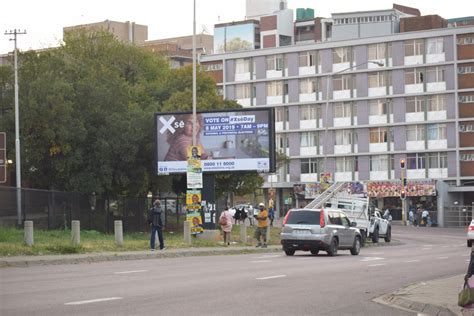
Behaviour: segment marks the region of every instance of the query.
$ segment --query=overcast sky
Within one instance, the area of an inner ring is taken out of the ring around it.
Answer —
[[[1,6],[0,15],[0,55],[13,50],[13,42],[9,41],[9,37],[4,35],[5,30],[16,29],[26,30],[28,34],[19,36],[18,47],[22,50],[44,48],[58,45],[62,38],[62,27],[111,20],[123,22],[129,21],[148,26],[148,40],[179,36],[192,35],[193,0],[135,0],[131,1],[117,0],[102,1],[96,0],[59,1],[55,0],[4,0]],[[233,21],[243,20],[245,15],[245,0],[196,0],[197,4],[197,33],[203,32],[203,26],[212,34],[214,24]],[[344,0],[323,1],[307,0],[288,0],[288,7],[292,9],[301,8],[314,8],[316,16],[329,17],[331,13],[336,12],[362,11],[391,8],[393,1],[385,0],[368,1]],[[474,15],[474,0],[397,0],[396,3],[420,9],[422,15],[437,14],[445,18],[450,18]]]

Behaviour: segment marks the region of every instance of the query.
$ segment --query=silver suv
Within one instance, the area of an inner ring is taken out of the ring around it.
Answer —
[[[345,213],[339,210],[295,209],[291,209],[287,214],[284,220],[281,235],[281,243],[287,256],[293,256],[296,250],[310,251],[314,255],[318,254],[320,250],[326,251],[329,256],[336,256],[338,250],[350,250],[352,255],[358,255],[360,251],[362,238],[360,232],[356,227],[357,223],[351,222]]]

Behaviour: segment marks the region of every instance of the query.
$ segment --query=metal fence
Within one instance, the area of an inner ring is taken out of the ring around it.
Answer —
[[[147,215],[152,202],[150,198],[122,197],[113,200],[74,192],[67,192],[48,190],[29,189],[23,188],[21,192],[22,196],[22,221],[33,220],[35,228],[46,229],[59,229],[70,228],[71,220],[80,220],[82,230],[94,230],[106,233],[113,233],[115,220],[122,220],[124,232],[141,232],[148,231]],[[16,187],[0,187],[0,226],[7,227],[15,227],[17,222]],[[160,198],[166,215],[166,225],[165,230],[174,231],[182,228],[182,223],[185,219],[185,215],[182,210],[185,200],[174,198]]]
[[[444,206],[445,216],[445,227],[468,227],[472,219],[473,211],[473,205],[466,206],[468,205],[461,206]]]

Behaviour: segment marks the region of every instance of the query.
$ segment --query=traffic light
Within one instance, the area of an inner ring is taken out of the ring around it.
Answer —
[[[405,169],[405,159],[400,159],[400,165],[401,169]]]
[[[406,198],[406,193],[404,189],[402,189],[400,193],[400,196],[401,200],[405,200]]]

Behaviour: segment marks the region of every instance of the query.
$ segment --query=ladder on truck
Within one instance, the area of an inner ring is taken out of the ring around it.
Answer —
[[[310,209],[317,209],[324,208],[325,204],[332,198],[340,192],[345,188],[346,182],[335,182],[335,183],[331,185],[331,186],[318,196],[315,199],[305,206],[305,208]]]

